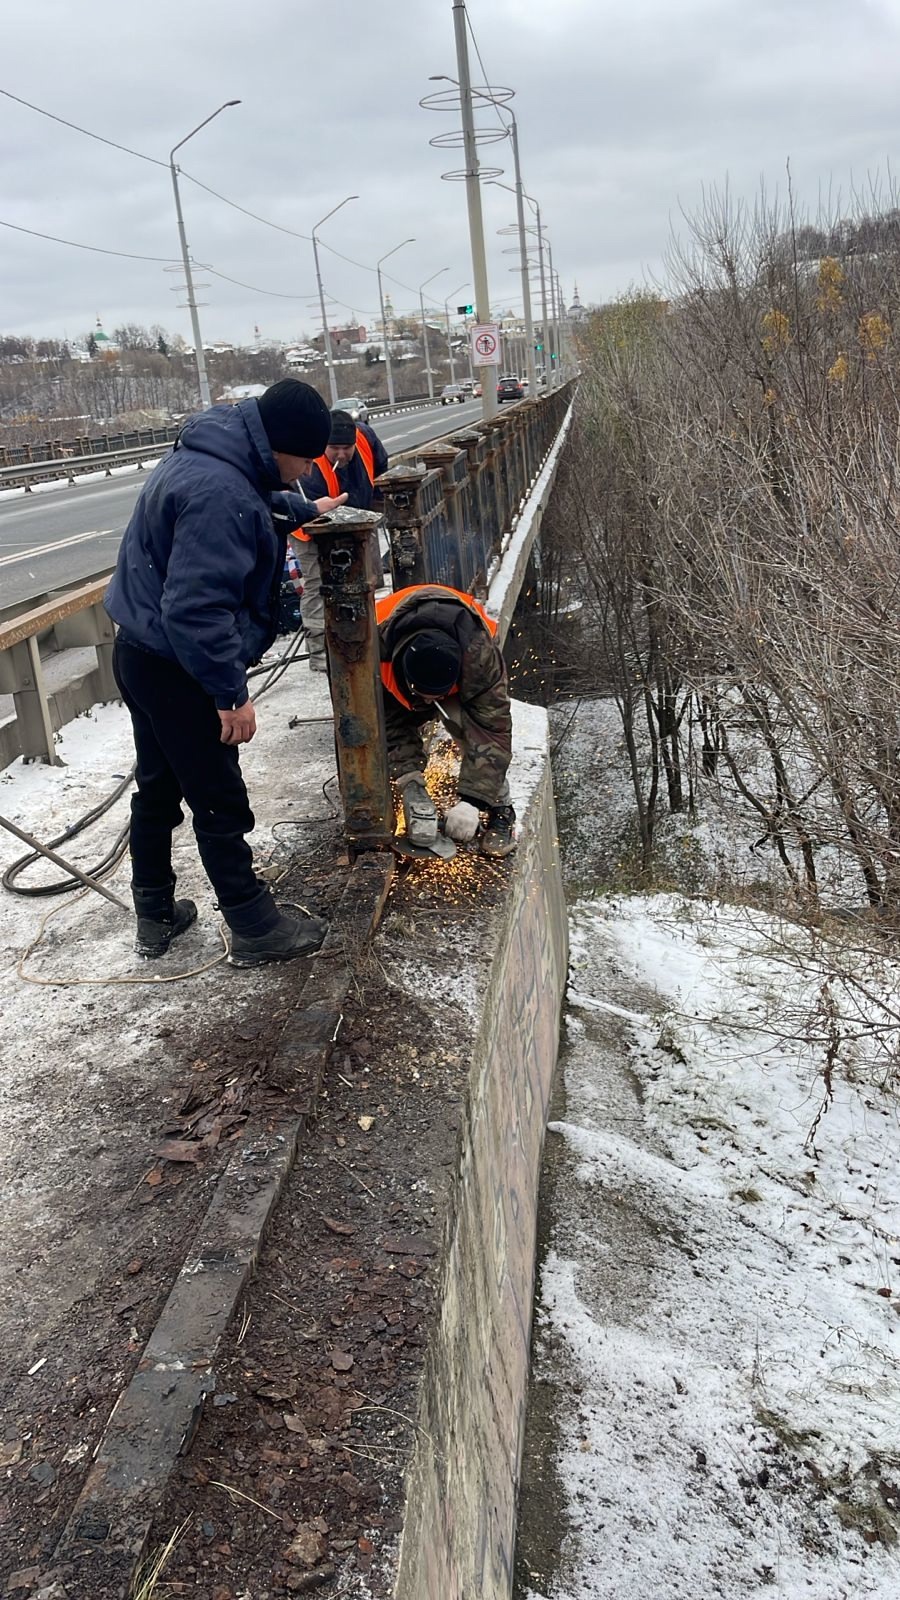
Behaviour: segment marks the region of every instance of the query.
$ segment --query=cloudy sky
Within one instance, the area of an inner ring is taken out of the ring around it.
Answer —
[[[321,251],[332,322],[377,316],[376,259],[409,235],[416,238],[384,266],[396,308],[416,305],[418,284],[445,266],[427,294],[471,298],[471,277],[464,186],[440,180],[461,158],[429,147],[429,137],[459,126],[459,110],[436,114],[418,108],[431,74],[456,72],[451,0],[343,0],[336,6],[299,0],[66,0],[9,0],[3,25],[0,88],[165,164],[170,147],[226,99],[241,98],[180,152],[185,171],[244,208],[301,235],[350,191],[360,196],[322,229],[321,238],[352,261]],[[525,185],[541,204],[567,300],[576,280],[583,300],[605,300],[659,270],[671,228],[698,203],[703,186],[729,184],[734,195],[752,197],[761,182],[783,188],[788,157],[798,199],[813,209],[828,193],[843,200],[875,170],[887,174],[900,136],[900,0],[496,0],[469,0],[469,17],[489,81],[515,87]],[[162,260],[134,260],[86,252],[0,227],[3,267],[0,331],[77,337],[101,317],[107,331],[125,321],[159,324],[190,337],[188,313],[179,306],[175,209],[167,169],[90,139],[0,96],[0,220],[68,240]],[[248,289],[201,272],[204,339],[250,342],[254,331],[286,338],[317,327],[312,250],[308,240],[262,225],[185,179],[183,201],[192,255]],[[486,187],[485,215],[492,306],[520,305],[511,240],[496,231],[514,221],[513,196]],[[511,151],[507,142],[483,147],[482,157],[511,175]],[[472,80],[485,81],[472,51]]]

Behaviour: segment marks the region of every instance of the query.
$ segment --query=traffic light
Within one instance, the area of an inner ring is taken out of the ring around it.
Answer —
[[[473,307],[470,303],[469,305],[461,305],[457,307],[457,315],[469,315],[473,314]]]
[[[543,343],[536,343],[535,350],[539,353],[543,351]]]

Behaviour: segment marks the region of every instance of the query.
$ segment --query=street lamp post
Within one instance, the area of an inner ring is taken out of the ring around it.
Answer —
[[[451,383],[455,383],[455,371],[452,346],[450,323],[449,304],[463,288],[467,288],[469,283],[462,283],[445,301],[445,315]]]
[[[327,364],[332,408],[336,405],[338,395],[330,336],[327,322],[323,287],[319,264],[316,230],[345,205],[351,201],[359,198],[359,195],[349,195],[314,225],[312,232],[312,239],[316,276],[323,331],[324,351]]]
[[[383,337],[384,344],[389,404],[393,406],[395,402],[395,396],[391,363],[390,358],[389,337],[386,322],[382,283],[381,263],[409,243],[415,242],[413,237],[403,241],[380,258],[376,264]]]
[[[465,165],[465,175],[476,311],[479,323],[488,323],[490,315],[490,303],[481,201],[480,176],[474,122],[473,100],[468,59],[466,0],[453,0],[453,12]],[[482,365],[479,369],[482,383],[482,408],[485,421],[497,413],[496,367]]]
[[[193,335],[201,402],[204,409],[211,405],[211,398],[200,329],[198,313],[177,177],[178,169],[174,161],[174,154],[225,109],[241,104],[241,100],[232,100],[221,105],[170,150],[169,164],[174,194],[179,235]]]
[[[419,286],[420,307],[423,343],[426,363],[426,370],[429,399],[433,402],[434,396],[433,374],[430,364],[430,356],[425,315],[423,293],[424,288],[438,276],[449,270],[446,266],[434,273]]]

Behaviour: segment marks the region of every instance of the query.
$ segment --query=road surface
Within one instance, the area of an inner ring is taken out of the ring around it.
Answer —
[[[77,480],[73,485],[29,494],[0,495],[0,609],[98,574],[114,566],[118,545],[134,504],[149,473],[122,468],[122,475],[98,481]],[[390,455],[418,446],[433,438],[479,420],[482,410],[481,401],[476,400],[460,405],[432,407],[396,416],[373,416],[372,422]]]

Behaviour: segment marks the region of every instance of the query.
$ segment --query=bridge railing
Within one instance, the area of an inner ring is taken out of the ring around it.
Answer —
[[[516,404],[490,421],[415,452],[419,460],[403,459],[376,481],[384,500],[394,589],[436,582],[483,597],[561,428],[573,394],[571,382],[545,397]],[[349,854],[389,847],[393,830],[393,805],[389,779],[374,593],[383,582],[377,535],[379,516],[346,508],[305,527],[316,540],[322,573],[326,647],[334,713],[335,740]]]
[[[515,525],[516,517],[555,439],[571,399],[571,383],[544,396],[505,407],[496,418],[401,455],[377,483],[382,496],[394,588],[434,581],[483,596]],[[59,727],[90,706],[119,697],[112,673],[113,626],[101,604],[109,576],[108,572],[41,600],[0,610],[0,695],[13,696],[14,719],[0,726],[0,769],[18,756],[57,763],[55,735]],[[360,676],[360,639],[334,619],[361,619],[363,569],[367,596],[371,581],[383,582],[373,527],[382,519],[365,515],[356,537],[373,541],[377,554],[363,557],[353,544],[353,518],[346,512],[343,520],[307,525],[335,555],[329,557],[325,618],[332,617],[329,649],[333,692],[349,704],[363,694],[364,709],[354,725],[367,750],[362,773],[378,738],[370,686],[363,692],[357,685],[368,682],[374,613],[364,629],[366,667]],[[75,682],[53,689],[47,684],[46,662],[56,652],[92,646],[95,663]],[[358,847],[368,831],[361,824],[356,837]],[[338,729],[339,758],[343,733]]]

